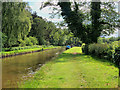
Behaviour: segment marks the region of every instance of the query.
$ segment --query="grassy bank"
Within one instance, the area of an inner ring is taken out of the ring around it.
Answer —
[[[1,55],[4,56],[8,55],[12,55],[22,53],[28,52],[32,52],[40,50],[44,49],[43,50],[47,49],[58,48],[60,46],[52,46],[44,47],[40,46],[38,47],[32,48],[22,49],[18,50],[6,51],[2,51]]]
[[[42,67],[34,76],[31,80],[26,81],[23,85],[20,86],[20,88],[114,88],[118,86],[118,68],[114,66],[115,65],[103,59],[101,59],[93,57],[87,55],[81,54],[82,52],[80,47],[73,47],[73,48],[66,51],[60,55],[54,60],[50,62],[49,62]]]

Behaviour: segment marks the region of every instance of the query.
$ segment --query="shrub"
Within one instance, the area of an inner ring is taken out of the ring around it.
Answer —
[[[104,55],[108,52],[105,51],[108,49],[108,44],[91,44],[88,46],[88,50],[89,54],[95,55],[99,56]]]
[[[0,42],[2,45],[2,47],[8,46],[6,45],[7,41],[7,37],[8,38],[4,33],[0,32],[0,36],[2,36],[2,42]]]
[[[20,44],[19,46],[23,47],[26,46],[26,42],[23,40],[19,40]]]
[[[110,44],[104,43],[105,44],[101,44],[95,43],[97,44],[93,43],[95,44],[90,44],[88,47],[88,53],[95,56],[102,58],[108,59],[108,60],[112,61],[112,62],[117,64],[119,62],[120,58],[120,41],[115,41]]]
[[[19,46],[23,47],[26,46],[32,46],[38,44],[38,41],[36,37],[33,37],[29,36],[31,37],[26,37],[25,40],[19,40],[20,44]]]
[[[30,36],[29,38],[33,44],[34,45],[38,44],[38,41],[36,37],[32,37]]]
[[[27,37],[25,40],[27,46],[32,46],[33,44],[31,41],[31,39]]]
[[[42,45],[43,48],[48,47],[46,45]]]

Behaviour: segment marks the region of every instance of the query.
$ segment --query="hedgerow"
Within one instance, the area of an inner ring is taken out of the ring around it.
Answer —
[[[88,54],[99,57],[99,58],[103,58],[108,60],[112,62],[117,64],[118,65],[120,58],[120,41],[115,41],[113,42],[108,44],[106,43],[99,44],[99,43],[90,44],[88,47]],[[85,49],[84,48],[86,47],[83,47],[83,51],[86,52],[84,51]]]

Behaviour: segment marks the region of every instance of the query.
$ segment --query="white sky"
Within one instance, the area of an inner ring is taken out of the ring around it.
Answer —
[[[32,11],[36,11],[38,15],[42,17],[47,19],[48,21],[57,22],[63,21],[63,18],[61,16],[60,18],[56,17],[52,19],[49,17],[52,16],[48,13],[52,13],[52,9],[50,9],[50,6],[46,7],[41,10],[40,11],[41,2],[29,2],[29,6],[31,7]]]

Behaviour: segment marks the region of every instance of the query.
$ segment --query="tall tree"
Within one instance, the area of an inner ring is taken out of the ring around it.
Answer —
[[[101,3],[100,0],[96,0],[98,1],[96,2],[93,0],[91,0],[93,1],[88,3],[80,2],[69,2],[69,0],[66,2],[62,1],[64,0],[59,0],[58,4],[61,8],[61,14],[68,25],[69,29],[74,33],[74,35],[80,38],[81,38],[82,41],[87,44],[92,43],[96,43],[98,38],[101,34],[104,34],[109,35],[109,34],[114,32],[117,25],[118,17],[118,12],[117,14],[115,10],[115,6],[114,2]],[[52,5],[54,5],[49,2],[50,3],[45,3],[45,6]],[[81,9],[85,9],[84,8],[88,10],[88,12],[84,12],[86,11]],[[88,6],[88,8],[85,7]],[[84,23],[87,22],[87,24]],[[54,6],[56,6],[55,4]]]
[[[33,22],[31,30],[29,34],[29,36],[33,36],[37,38],[40,45],[43,44],[44,44],[45,41],[44,36],[46,30],[47,24],[47,22],[41,17],[40,17],[35,13],[33,13],[32,16],[33,18]]]
[[[23,2],[3,2],[2,15],[2,31],[7,37],[7,44],[6,42],[5,47],[10,47],[15,45],[19,45],[18,44],[17,40],[18,42],[20,39],[24,39],[27,35],[29,32],[31,28],[31,15],[27,6],[27,3]]]
[[[100,4],[101,4],[100,0],[96,0],[99,2],[93,2],[94,0],[91,2],[91,11],[92,23],[92,27],[91,36],[92,42],[97,42],[97,38],[101,35],[101,31],[102,31],[100,27],[101,26],[99,18],[100,20],[101,16],[101,11]]]

